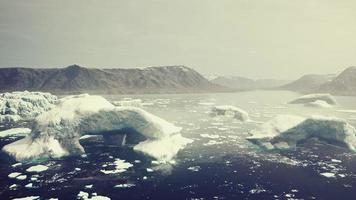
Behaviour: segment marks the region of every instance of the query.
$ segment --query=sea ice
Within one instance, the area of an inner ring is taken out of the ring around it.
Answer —
[[[37,165],[35,166],[30,167],[25,171],[30,172],[42,172],[47,170],[49,168],[47,166],[41,165]]]
[[[211,113],[212,116],[227,116],[232,117],[241,121],[247,121],[249,118],[248,113],[245,111],[241,109],[234,106],[227,105],[223,105],[221,106],[216,106],[212,108]]]
[[[329,107],[333,105],[336,105],[337,103],[334,97],[329,94],[309,94],[300,97],[288,103],[293,104],[303,104],[308,106],[325,107]]]

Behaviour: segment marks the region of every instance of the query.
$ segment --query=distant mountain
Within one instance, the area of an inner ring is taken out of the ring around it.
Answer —
[[[278,89],[289,90],[298,92],[307,93],[312,92],[317,90],[323,85],[331,81],[335,78],[335,75],[319,75],[312,74],[308,75],[305,75],[295,81],[292,82],[287,84],[280,87],[278,87]]]
[[[0,68],[0,91],[28,90],[33,91],[47,91],[61,93],[73,93],[80,92],[126,94],[129,93],[181,93],[198,92],[225,91],[228,89],[210,82],[194,70],[184,66],[171,66],[128,69],[105,69],[85,68],[77,65],[73,65],[65,68],[50,68],[46,69],[30,68]]]
[[[322,85],[318,90],[318,91],[322,92],[326,92],[337,95],[356,95],[356,67],[350,67],[346,69],[335,78],[331,81]]]
[[[268,89],[277,87],[287,83],[290,81],[282,80],[265,79],[255,80],[238,76],[233,76],[229,77],[225,76],[220,76],[216,78],[211,80],[211,82],[217,84],[237,90],[247,90],[264,89]]]

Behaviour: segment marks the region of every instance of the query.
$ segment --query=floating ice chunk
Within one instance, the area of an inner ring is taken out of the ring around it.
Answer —
[[[20,175],[15,178],[18,180],[23,180],[27,179],[27,175]]]
[[[210,140],[206,143],[202,145],[207,146],[222,144],[223,142],[220,141]]]
[[[11,173],[7,176],[10,178],[15,178],[19,176],[20,175],[22,174],[18,172],[14,172],[12,173]]]
[[[77,199],[84,200],[110,200],[110,198],[109,197],[96,195],[97,194],[93,193],[91,198],[89,198],[89,193],[81,191],[80,191],[77,196]]]
[[[119,184],[114,186],[114,188],[130,188],[136,186],[135,184],[131,183],[127,183],[123,184]]]
[[[247,121],[249,118],[248,113],[245,111],[241,109],[234,106],[226,105],[222,105],[224,106],[216,106],[212,108],[211,113],[212,116],[227,116],[232,117],[241,121]]]
[[[356,113],[356,110],[337,110],[337,112],[350,113]]]
[[[307,104],[303,104],[308,107],[323,108],[329,108],[333,106],[331,105],[325,101],[323,100],[315,100],[317,101],[306,103]]]
[[[92,189],[93,187],[92,183],[91,185],[85,185],[85,188],[88,189]]]
[[[256,131],[251,132],[253,135],[247,139],[252,142],[268,149],[278,148],[279,149],[286,149],[295,148],[299,143],[312,138],[317,138],[328,143],[337,145],[342,147],[346,147],[354,151],[356,147],[356,129],[344,120],[335,118],[317,116],[306,118],[307,119],[290,117],[288,121],[291,123],[285,123],[282,127],[280,126],[285,119],[278,117],[262,125],[261,128]],[[266,131],[265,127],[269,127],[270,133],[265,135],[265,137],[258,131]]]
[[[11,200],[39,200],[40,198],[40,196],[28,196],[28,197],[14,198]]]
[[[24,186],[27,188],[33,188],[33,183],[29,183]]]
[[[13,184],[9,186],[9,189],[12,190],[16,190],[17,189],[19,185],[15,184]]]
[[[37,165],[35,166],[30,167],[25,171],[30,172],[42,172],[47,170],[49,168],[47,166],[41,165]]]
[[[330,172],[323,172],[325,173],[321,173],[319,174],[328,178],[335,178],[335,174]]]
[[[35,92],[30,92],[26,91],[22,92],[0,93],[0,123],[7,122],[15,122],[22,119],[28,120],[33,119],[40,114],[53,108],[55,103],[56,103],[57,97],[49,93]]]
[[[22,165],[22,163],[16,163],[12,165],[10,165],[14,168],[18,167]]]
[[[336,101],[333,96],[332,96],[329,94],[309,94],[300,97],[288,103],[293,104],[306,104],[315,102],[319,100],[320,101],[322,101],[330,105],[336,105]]]
[[[125,100],[115,101],[112,103],[117,106],[121,106],[128,107],[126,106],[133,107],[142,107],[142,100],[140,99],[123,99]]]
[[[197,172],[201,170],[201,167],[199,166],[192,166],[187,168],[189,169],[188,170],[195,172]]]
[[[76,154],[83,154],[84,150],[79,141],[80,136],[91,134],[105,134],[105,132],[119,130],[126,128],[132,128],[148,139],[134,146],[135,150],[139,151],[158,159],[163,159],[171,158],[191,140],[182,137],[179,133],[181,129],[166,121],[139,108],[133,107],[116,107],[101,96],[92,96],[85,94],[82,95],[70,96],[60,99],[55,107],[49,111],[44,113],[37,117],[30,135],[25,138],[4,146],[3,151],[19,161],[28,160],[37,158],[58,157]]]
[[[130,168],[134,166],[130,163],[125,161],[126,160],[116,159],[113,164],[114,166],[115,164],[115,169],[113,170],[100,170],[102,173],[107,174],[114,174],[121,173],[126,171],[128,171],[126,170]]]
[[[201,137],[213,139],[217,139],[221,136],[218,135],[204,134],[200,134]]]

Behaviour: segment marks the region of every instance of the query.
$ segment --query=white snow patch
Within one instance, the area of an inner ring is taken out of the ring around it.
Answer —
[[[128,107],[126,106],[135,107],[142,107],[142,100],[140,99],[132,99],[128,98],[130,99],[125,99],[118,101],[113,101],[113,104],[117,106],[121,106]]]
[[[200,134],[200,136],[204,138],[217,139],[221,136],[218,135],[206,134]]]
[[[135,184],[131,183],[127,183],[123,184],[119,184],[114,186],[114,188],[130,188],[136,186]]]

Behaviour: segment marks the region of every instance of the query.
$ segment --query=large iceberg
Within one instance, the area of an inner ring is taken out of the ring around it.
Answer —
[[[237,107],[229,105],[223,105],[219,106],[214,106],[211,111],[211,115],[214,116],[225,116],[232,117],[241,121],[247,121],[249,118],[249,116],[247,112]]]
[[[22,92],[0,93],[0,123],[4,123],[15,122],[23,119],[26,120],[32,119],[44,112],[49,110],[54,107],[55,102],[57,101],[57,97],[49,93],[37,92],[31,92],[26,91]]]
[[[251,132],[252,136],[246,138],[250,141],[258,145],[267,149],[291,149],[311,138],[316,138],[327,143],[347,148],[353,151],[356,151],[356,129],[352,126],[342,119],[320,116],[315,116],[306,118],[295,116],[279,116],[264,124],[258,129]]]
[[[332,95],[325,93],[327,94],[320,93],[322,94],[310,94],[302,96],[288,103],[293,104],[304,104],[305,106],[314,107],[331,107],[332,105],[336,105],[337,103],[335,99]]]
[[[142,152],[157,159],[168,160],[172,159],[181,148],[193,141],[180,136],[180,128],[166,121],[137,107],[117,107],[112,104],[101,96],[93,96],[86,94],[82,95],[70,96],[58,100],[58,104],[49,111],[38,116],[35,121],[30,135],[20,140],[14,142],[3,147],[3,151],[12,156],[19,161],[23,161],[31,159],[51,157],[59,157],[69,155],[84,153],[84,149],[79,142],[79,138],[84,135],[103,135],[118,131],[125,129],[132,129],[144,136],[145,140],[140,142],[134,146],[135,150]]]

